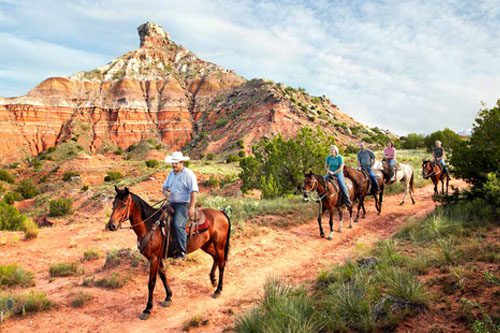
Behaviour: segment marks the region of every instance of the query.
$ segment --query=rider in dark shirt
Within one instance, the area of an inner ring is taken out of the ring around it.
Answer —
[[[433,157],[436,162],[439,163],[445,173],[447,170],[445,162],[445,151],[443,147],[441,146],[442,144],[440,140],[436,141],[436,145],[433,151]]]

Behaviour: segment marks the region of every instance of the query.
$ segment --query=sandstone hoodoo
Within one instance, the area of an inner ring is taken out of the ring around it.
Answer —
[[[109,147],[127,148],[135,143],[152,138],[162,142],[169,149],[193,148],[193,153],[227,153],[243,147],[248,151],[251,144],[264,137],[281,133],[286,137],[294,135],[301,126],[320,126],[329,132],[335,133],[342,144],[359,140],[362,133],[369,135],[371,131],[343,113],[325,97],[312,97],[300,89],[295,89],[264,80],[246,80],[232,71],[201,59],[188,50],[172,41],[169,35],[159,25],[148,22],[138,27],[140,47],[114,59],[105,65],[90,71],[77,73],[68,77],[47,78],[24,96],[0,99],[0,163],[30,155],[36,155],[52,146],[71,139],[77,141],[88,151],[94,153]],[[351,129],[357,129],[355,134]]]

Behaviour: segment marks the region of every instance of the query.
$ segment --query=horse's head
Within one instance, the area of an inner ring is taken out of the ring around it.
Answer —
[[[434,170],[434,167],[432,161],[426,159],[422,161],[422,176],[424,179],[428,179],[432,174]]]
[[[127,186],[122,190],[115,186],[116,194],[113,203],[113,210],[108,223],[106,225],[106,229],[112,231],[116,231],[121,225],[124,221],[130,218],[130,210],[132,202],[132,197]]]
[[[304,182],[302,187],[302,191],[305,202],[309,200],[309,194],[314,191],[317,190],[319,183],[317,179],[313,173],[309,172],[310,173],[304,173]]]

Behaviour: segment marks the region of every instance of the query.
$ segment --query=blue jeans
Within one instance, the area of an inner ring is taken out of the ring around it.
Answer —
[[[349,194],[348,189],[346,185],[344,176],[343,172],[340,172],[333,175],[333,176],[337,178],[339,186],[342,192],[348,197],[349,197]],[[329,175],[328,173],[327,175],[323,176],[325,180],[325,182]]]
[[[388,159],[389,165],[392,169],[393,168],[396,166],[396,160],[394,159]]]
[[[371,180],[372,184],[373,187],[375,191],[378,191],[379,189],[379,187],[377,179],[375,174],[371,167],[372,166],[362,166],[363,169],[367,172],[368,172],[370,180]]]
[[[185,254],[187,253],[186,247],[187,237],[185,229],[188,218],[188,207],[189,203],[170,203],[174,210],[173,223],[171,224],[172,236],[173,240],[175,243],[177,249]]]

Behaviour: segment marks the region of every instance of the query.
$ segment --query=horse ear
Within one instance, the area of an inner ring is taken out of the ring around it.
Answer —
[[[115,185],[114,187],[117,194],[121,192],[120,191],[119,188]]]
[[[129,191],[128,187],[125,187],[124,191],[124,195],[129,195],[130,191]]]

